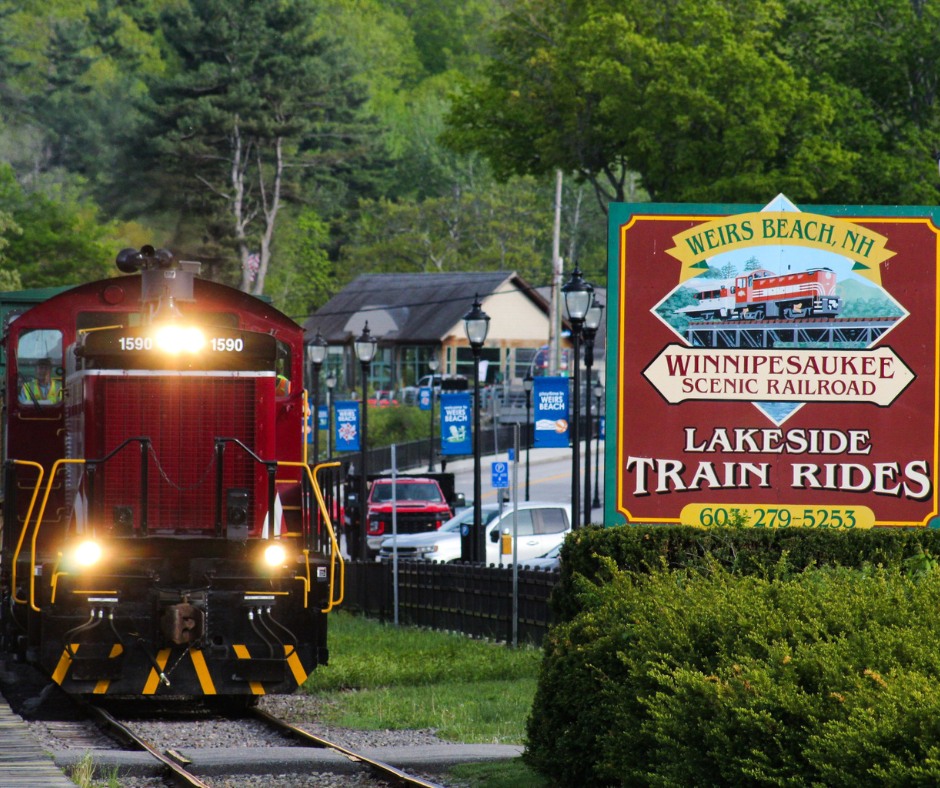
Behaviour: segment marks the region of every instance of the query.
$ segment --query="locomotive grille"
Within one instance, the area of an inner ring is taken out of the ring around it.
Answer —
[[[96,397],[96,424],[89,427],[101,429],[105,456],[130,437],[148,437],[151,442],[147,472],[147,527],[150,532],[209,532],[214,526],[216,514],[216,471],[214,445],[216,437],[236,438],[249,447],[255,447],[255,379],[247,378],[155,376],[103,378]],[[134,527],[141,526],[141,462],[139,445],[133,442],[102,466],[104,517],[109,521],[120,512],[132,512]],[[255,482],[260,470],[243,451],[227,450],[224,463],[223,489],[243,488],[249,492],[249,512],[253,503]]]

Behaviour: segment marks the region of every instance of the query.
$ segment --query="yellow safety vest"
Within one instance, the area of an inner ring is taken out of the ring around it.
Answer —
[[[61,391],[55,379],[51,379],[45,396],[42,391],[42,387],[38,380],[32,380],[23,384],[20,395],[20,401],[26,403],[31,403],[46,400],[54,400],[58,401],[61,397]]]

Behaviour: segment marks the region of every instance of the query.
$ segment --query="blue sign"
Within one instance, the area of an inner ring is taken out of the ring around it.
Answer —
[[[329,417],[327,405],[320,405],[318,408],[318,426],[320,430],[327,430],[329,425]]]
[[[336,402],[334,406],[335,420],[335,448],[337,452],[360,450],[360,417],[359,402],[353,401]]]
[[[496,489],[509,488],[509,463],[495,460],[492,464],[492,487]]]
[[[569,379],[562,377],[535,377],[533,389],[534,423],[534,446],[539,447],[567,447],[569,443]]]
[[[466,455],[472,453],[471,405],[469,392],[446,392],[441,394],[440,401],[440,417],[441,451],[442,455]]]
[[[420,387],[418,391],[418,406],[420,410],[425,411],[430,410],[432,407],[431,393],[432,391],[430,387]]]

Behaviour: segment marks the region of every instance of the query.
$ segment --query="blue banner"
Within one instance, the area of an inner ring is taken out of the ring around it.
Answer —
[[[329,425],[329,420],[328,409],[326,405],[320,405],[318,408],[318,425],[320,430],[327,430]]]
[[[353,401],[336,402],[334,406],[335,420],[335,450],[339,452],[360,450],[360,417],[359,402]]]
[[[440,401],[440,415],[441,451],[442,455],[461,455],[472,454],[471,399],[469,392],[446,392],[441,394]]]
[[[431,410],[432,406],[432,389],[429,387],[420,387],[418,393],[418,406],[420,410],[425,411]]]
[[[539,447],[567,447],[569,443],[569,379],[564,377],[535,377],[533,389],[534,421],[534,446]]]

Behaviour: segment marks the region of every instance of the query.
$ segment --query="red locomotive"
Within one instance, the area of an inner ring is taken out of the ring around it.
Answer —
[[[178,261],[168,252],[147,247],[118,254],[118,266],[127,276],[89,283],[56,295],[12,320],[6,332],[4,523],[0,548],[0,634],[4,648],[39,666],[67,691],[80,695],[226,698],[248,702],[267,692],[292,692],[328,655],[326,613],[342,599],[342,559],[313,471],[305,464],[305,399],[302,379],[304,340],[302,328],[265,302],[234,289],[197,278],[198,264]]]
[[[707,320],[723,319],[727,320],[777,318],[796,319],[813,316],[837,316],[841,309],[841,300],[836,292],[837,276],[829,268],[815,268],[801,272],[779,275],[766,269],[756,269],[726,280],[694,279],[694,286],[699,288],[694,296],[696,303],[676,310],[690,319]]]

